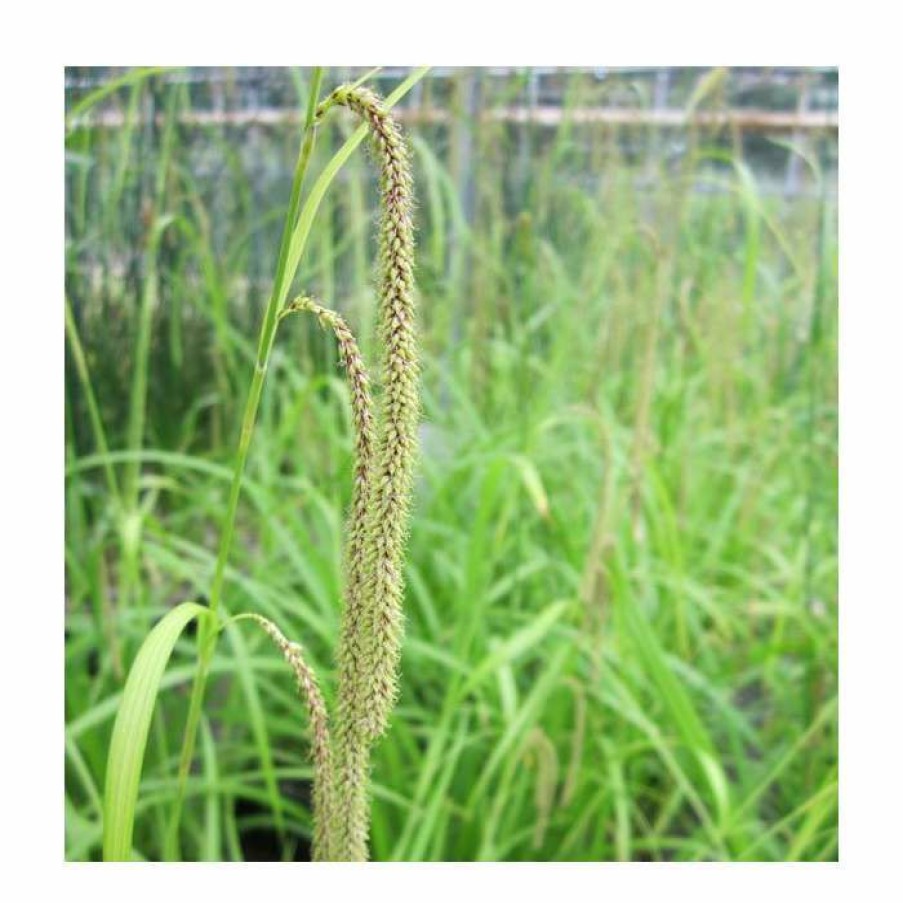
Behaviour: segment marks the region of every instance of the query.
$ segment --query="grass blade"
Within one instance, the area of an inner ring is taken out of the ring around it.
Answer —
[[[708,786],[721,822],[727,817],[730,807],[728,784],[719,760],[715,746],[690,697],[670,667],[663,649],[652,627],[638,608],[632,595],[624,586],[624,592],[618,594],[616,613],[623,629],[630,638],[645,672],[655,687],[681,740],[694,756],[699,774]],[[619,581],[624,578],[619,567],[613,569]]]
[[[177,639],[189,622],[206,614],[208,609],[193,603],[183,603],[169,612],[151,631],[138,653],[127,680],[111,739],[104,796],[103,839],[104,861],[125,861],[131,858],[132,835],[139,783],[150,724],[163,673]]]

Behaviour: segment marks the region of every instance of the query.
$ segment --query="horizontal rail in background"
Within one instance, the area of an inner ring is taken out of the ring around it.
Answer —
[[[724,126],[752,131],[837,131],[839,115],[833,111],[778,112],[756,109],[687,112],[680,109],[575,108],[568,111],[552,106],[531,107],[508,107],[485,110],[479,115],[482,120],[554,127],[562,123],[648,126],[656,128],[683,128],[690,125],[715,127]],[[193,111],[179,113],[178,120],[181,124],[202,126],[223,125],[235,126],[300,124],[304,114],[297,109],[269,109],[226,111]],[[117,110],[106,110],[79,117],[71,123],[71,127],[120,128],[126,124],[126,114]],[[440,109],[396,108],[395,113],[404,123],[449,123],[454,117],[449,111]],[[159,113],[155,119],[162,125],[163,116]],[[143,122],[146,118],[138,116],[137,120]]]

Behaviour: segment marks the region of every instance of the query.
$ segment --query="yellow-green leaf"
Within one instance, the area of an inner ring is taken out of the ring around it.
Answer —
[[[164,671],[176,641],[189,621],[208,614],[208,609],[194,603],[183,603],[170,611],[150,632],[138,653],[127,680],[112,734],[108,758],[103,809],[103,852],[105,861],[130,860],[135,810],[144,755],[154,706]]]

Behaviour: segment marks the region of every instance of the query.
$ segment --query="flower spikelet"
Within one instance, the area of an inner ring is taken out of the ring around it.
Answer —
[[[314,859],[325,860],[330,858],[329,841],[329,828],[332,817],[331,809],[332,791],[332,769],[327,710],[313,671],[305,662],[301,646],[288,640],[274,623],[259,615],[251,614],[251,618],[258,623],[274,642],[291,668],[295,676],[299,694],[307,705],[312,731],[312,755],[315,771],[313,785]]]
[[[366,699],[362,689],[370,666],[372,637],[365,606],[366,566],[365,550],[374,463],[375,437],[369,381],[356,340],[342,317],[303,295],[290,303],[283,311],[281,317],[297,311],[315,314],[322,326],[334,332],[341,360],[348,378],[354,428],[355,466],[345,554],[345,588],[340,641],[338,645],[339,695],[334,777],[336,792],[333,804],[330,851],[332,857],[341,860],[366,859],[367,839],[367,785],[368,741],[363,710]]]
[[[373,488],[368,511],[366,567],[368,582],[368,612],[372,634],[370,668],[363,690],[365,701],[363,709],[368,736],[375,738],[383,733],[396,698],[403,621],[402,606],[403,586],[402,569],[417,441],[419,411],[413,268],[414,244],[412,214],[413,192],[409,152],[399,128],[377,95],[365,88],[340,87],[321,106],[321,113],[333,105],[347,106],[368,124],[380,173],[381,214],[379,228],[379,332],[383,347],[381,415]]]

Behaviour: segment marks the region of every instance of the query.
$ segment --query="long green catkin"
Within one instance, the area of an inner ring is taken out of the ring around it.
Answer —
[[[336,814],[331,851],[337,859],[360,860],[367,859],[369,758],[370,744],[384,732],[396,697],[403,625],[402,602],[402,568],[416,450],[416,434],[419,409],[413,274],[414,240],[412,218],[413,191],[408,150],[399,129],[377,95],[364,87],[339,87],[318,107],[318,121],[333,105],[347,106],[369,125],[375,155],[380,168],[379,281],[379,334],[383,345],[381,413],[375,452],[365,461],[359,454],[355,499],[349,533],[345,614],[339,648],[339,723],[336,754]]]
[[[364,693],[368,735],[374,739],[384,732],[397,695],[397,675],[403,626],[401,601],[403,591],[402,566],[416,453],[419,410],[413,271],[414,240],[412,219],[413,187],[408,149],[398,127],[376,94],[365,88],[340,87],[322,105],[345,105],[359,115],[370,127],[376,159],[380,167],[381,215],[379,230],[379,330],[384,350],[382,369],[383,393],[375,479],[369,513],[366,571],[370,579],[373,642],[371,667]]]
[[[355,438],[354,442],[355,462],[352,498],[345,553],[345,583],[342,622],[337,654],[340,687],[354,686],[366,669],[369,658],[367,646],[372,637],[367,628],[365,590],[365,544],[374,469],[375,437],[369,381],[357,343],[342,317],[303,295],[291,302],[280,314],[280,319],[294,312],[309,312],[315,315],[322,326],[333,331],[337,341],[340,359],[346,371],[350,394]],[[338,790],[330,806],[329,849],[333,859],[354,859],[366,858],[367,814],[368,745],[357,706],[359,696],[341,691],[338,702],[337,755],[333,785]]]
[[[314,824],[313,859],[319,861],[331,860],[329,829],[333,821],[333,773],[327,709],[313,671],[304,660],[301,645],[288,640],[273,622],[257,614],[243,615],[258,623],[278,647],[295,675],[299,694],[307,705],[312,731],[312,756],[314,764],[313,797],[313,820]]]

